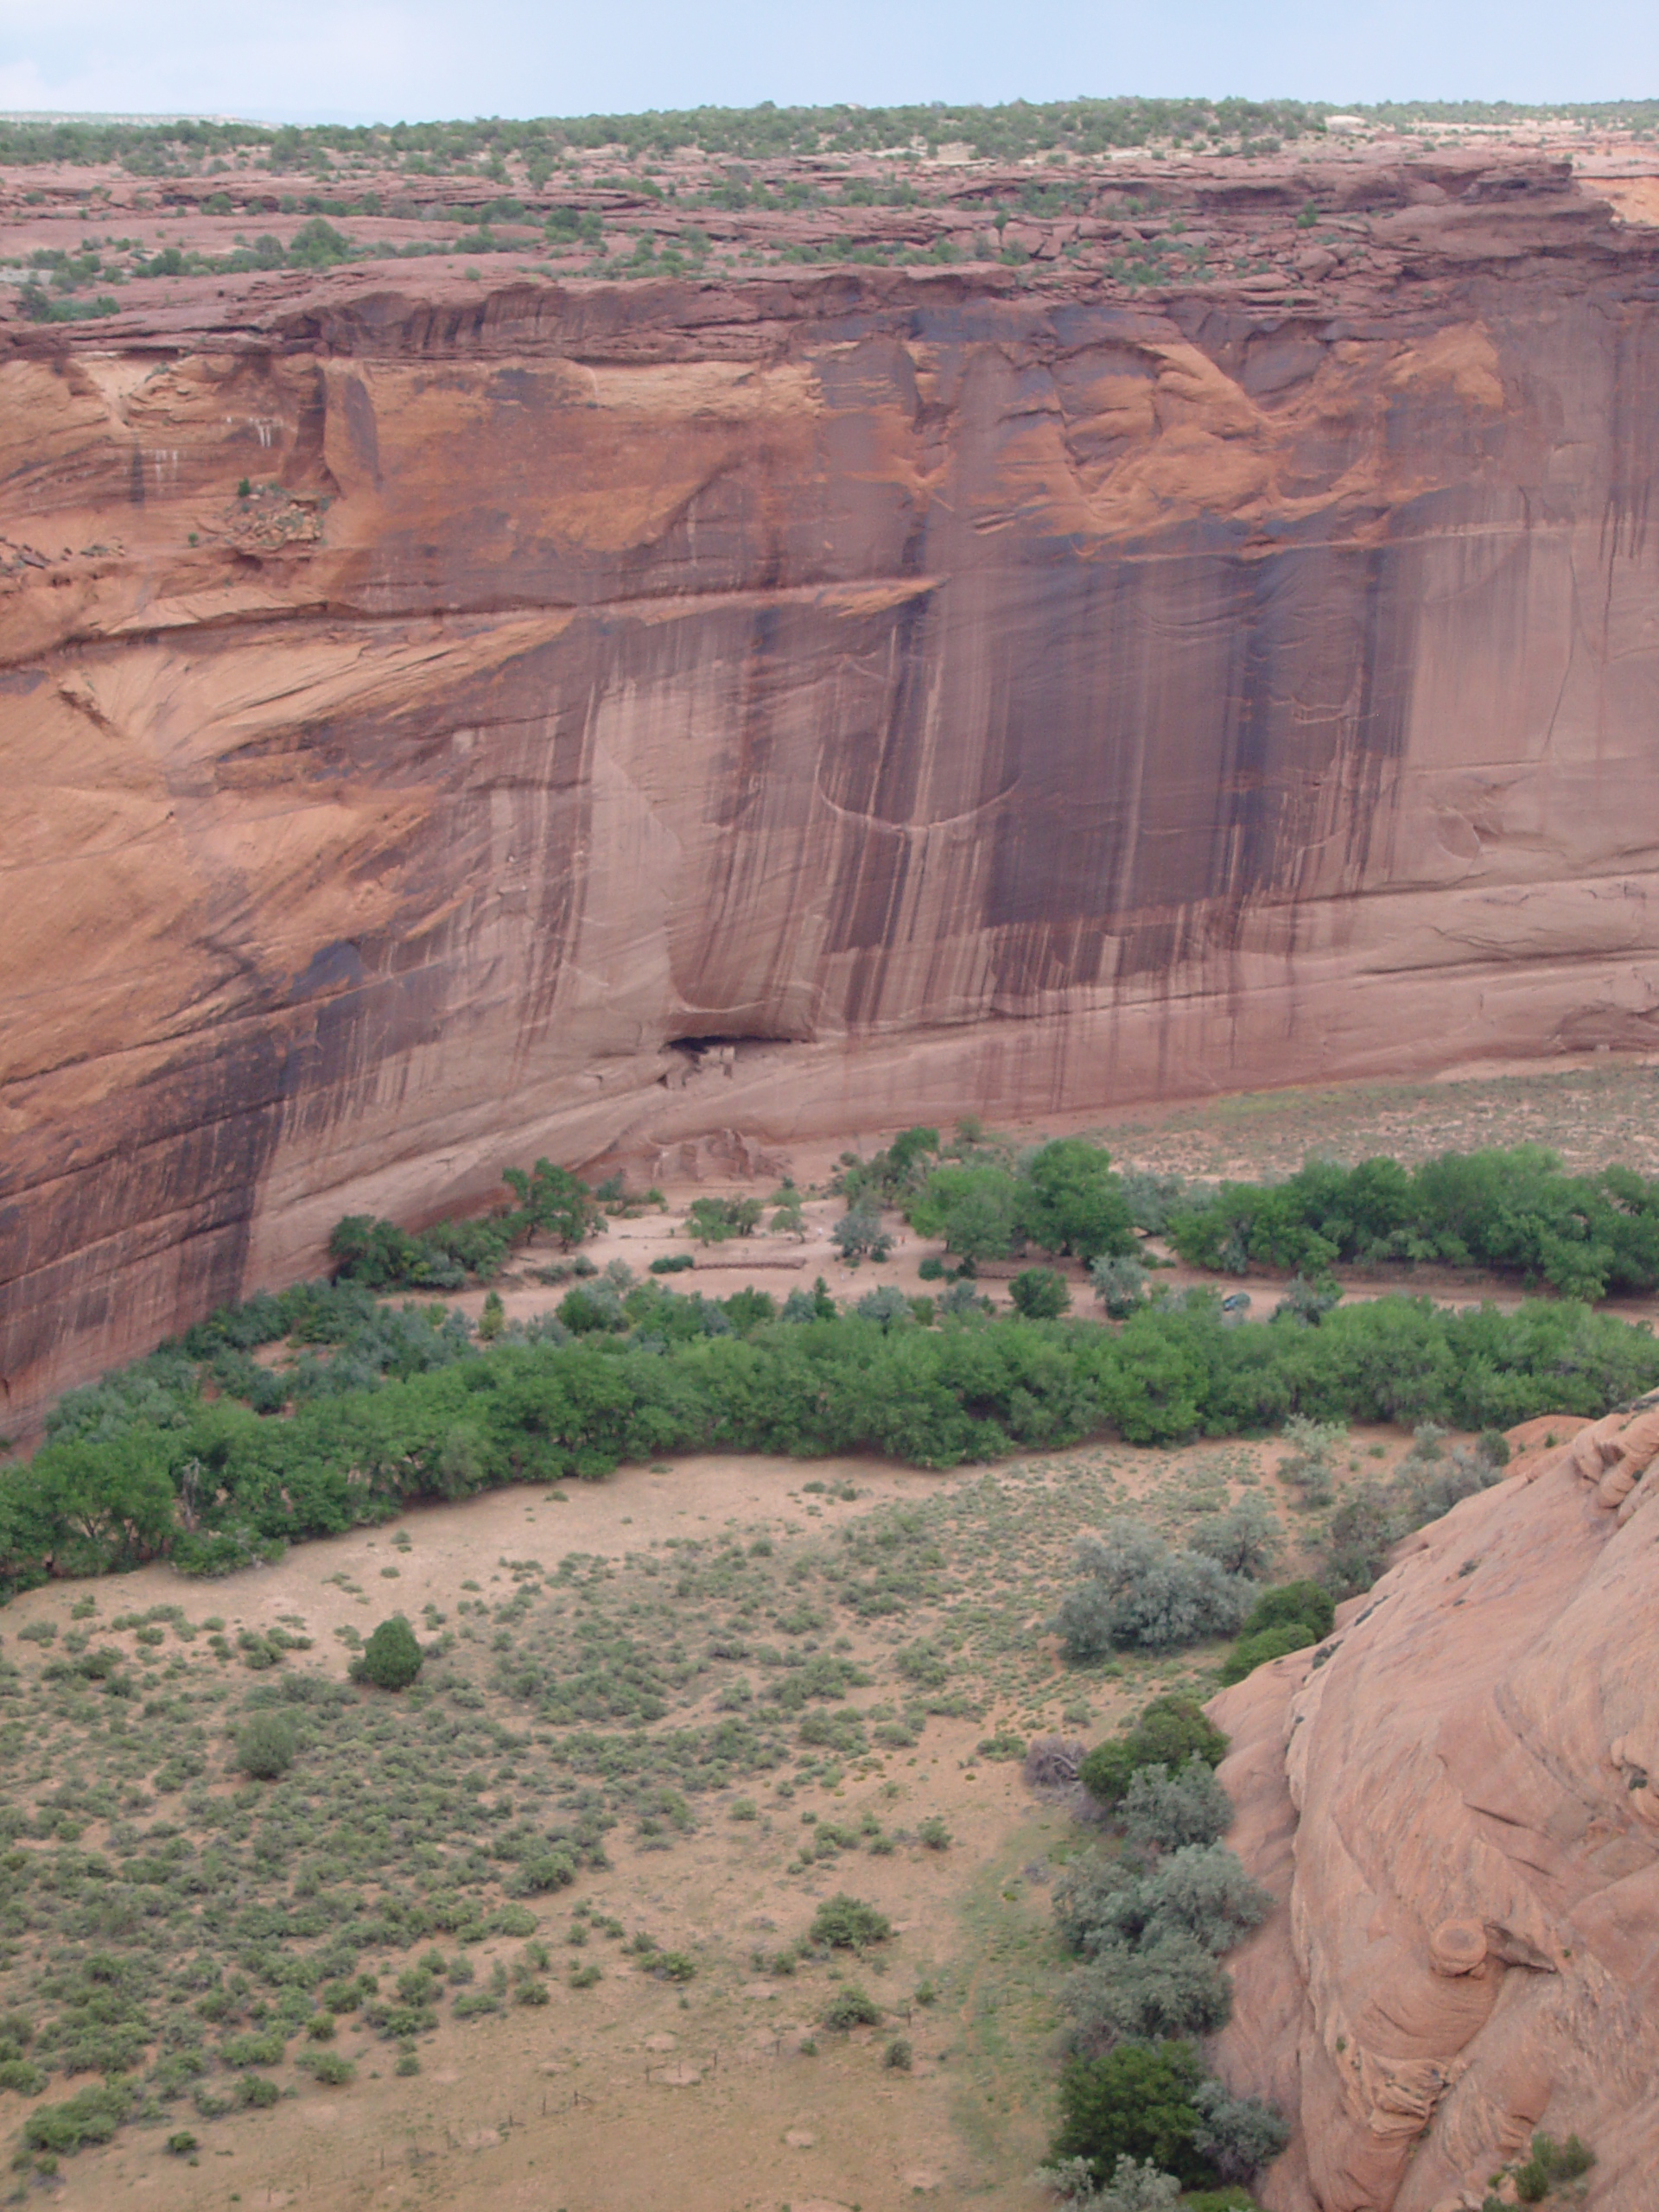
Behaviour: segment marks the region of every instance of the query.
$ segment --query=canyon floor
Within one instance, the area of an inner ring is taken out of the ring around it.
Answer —
[[[1181,1103],[1162,1109],[1050,1116],[1001,1124],[988,1135],[1016,1150],[1081,1134],[1106,1147],[1118,1165],[1200,1181],[1290,1174],[1312,1155],[1353,1161],[1385,1154],[1411,1166],[1442,1152],[1535,1144],[1554,1152],[1576,1173],[1623,1162],[1646,1174],[1659,1173],[1659,1055],[1586,1053],[1524,1074],[1495,1066],[1456,1067],[1437,1080],[1289,1088]],[[622,1261],[639,1274],[663,1258],[693,1254],[693,1286],[716,1298],[748,1285],[782,1299],[822,1275],[838,1302],[888,1285],[918,1296],[940,1288],[918,1273],[922,1261],[942,1249],[894,1224],[894,1247],[887,1260],[843,1263],[830,1235],[845,1206],[829,1189],[844,1160],[873,1154],[896,1131],[850,1129],[844,1139],[766,1149],[754,1177],[733,1179],[710,1161],[705,1177],[662,1174],[662,1205],[613,1223],[588,1250],[598,1262]],[[706,1246],[687,1241],[686,1210],[698,1197],[766,1195],[785,1176],[804,1194],[802,1237],[757,1234]],[[1511,1306],[1528,1294],[1515,1283],[1432,1268],[1344,1278],[1351,1298],[1407,1288],[1454,1305],[1478,1298]],[[498,1288],[508,1319],[526,1320],[554,1306],[563,1292],[537,1280],[536,1265],[558,1255],[537,1251],[508,1270]],[[1264,1274],[1221,1280],[1171,1262],[1160,1280],[1180,1288],[1205,1285],[1246,1293],[1258,1318],[1271,1311],[1284,1282]],[[1628,1319],[1659,1322],[1659,1298],[1610,1300],[1607,1308]],[[979,1294],[1006,1309],[1012,1263],[983,1272]],[[1077,1312],[1094,1311],[1084,1269],[1061,1260]],[[478,1287],[450,1300],[477,1320],[488,1292]]]
[[[550,2001],[459,2019],[448,2002],[415,2041],[419,2074],[399,2075],[397,2047],[347,2012],[336,2040],[259,2069],[282,2093],[270,2108],[203,2116],[186,2094],[63,2164],[51,2186],[63,2204],[408,2206],[476,2201],[589,2212],[668,2201],[694,2212],[969,2202],[1025,2212],[1049,2200],[1031,2177],[1046,2145],[1064,1960],[1051,1928],[1050,1879],[1090,1833],[1023,1784],[1018,1753],[1035,1734],[1096,1738],[1161,1688],[1207,1689],[1213,1650],[1067,1669],[1048,1626],[1076,1533],[1128,1509],[1175,1535],[1194,1514],[1251,1492],[1276,1503],[1298,1553],[1318,1532],[1275,1481],[1276,1445],[1216,1445],[1177,1453],[1089,1449],[936,1478],[857,1462],[698,1459],[552,1492],[512,1491],[294,1551],[281,1563],[204,1589],[160,1568],[29,1594],[7,1611],[14,1806],[55,1808],[60,1897],[8,1950],[5,2003],[36,2011],[40,1980],[92,1953],[142,1960],[156,1983],[201,1988],[234,1964],[251,1928],[230,1915],[189,1961],[154,1942],[126,1889],[95,1926],[78,1920],[71,1863],[99,1856],[136,1880],[182,1835],[239,1915],[287,1896],[272,1847],[313,1862],[295,1894],[340,1909],[331,1828],[351,1765],[367,1789],[353,1813],[421,1827],[404,1873],[461,1843],[410,1797],[416,1770],[502,1820],[552,1818],[573,1777],[503,1677],[505,1658],[574,1672],[596,1623],[634,1644],[626,1667],[689,1672],[649,1740],[648,1789],[580,1777],[621,1815],[603,1841],[607,1865],[526,1904],[552,1965],[535,1978]],[[340,1738],[308,1746],[281,1785],[242,1783],[232,1770],[231,1736],[276,1669],[246,1671],[250,1639],[306,1637],[278,1662],[282,1678],[344,1683],[349,1642],[396,1606],[428,1628],[454,1624],[454,1648],[398,1700],[360,1693]],[[849,1670],[846,1696],[815,1705],[835,1743],[764,1748],[722,1786],[686,1794],[679,1735],[743,1713],[769,1637]],[[773,1967],[829,1895],[843,1891],[880,1905],[896,1933],[866,1958]],[[385,1992],[435,1947],[472,1973],[439,1988],[462,1998],[525,1956],[529,1931],[462,1943],[447,1933],[360,1955]],[[78,1645],[118,1653],[143,1701],[105,1723],[83,1690],[43,1678]],[[852,1983],[874,1998],[880,2023],[838,2034],[819,2024],[830,1999]],[[1342,1475],[1385,1472],[1408,1440],[1355,1431]],[[824,1576],[845,1560],[898,1569],[875,1603]],[[321,2087],[292,2062],[320,2048],[345,2054],[357,2078]],[[696,1969],[683,1984],[638,1956],[640,1936]],[[207,2100],[233,2104],[243,2074],[201,2076]],[[191,2164],[162,2146],[181,2128],[200,2139]],[[576,1989],[569,1975],[592,1961],[602,1978]],[[911,2047],[908,2069],[887,2063],[895,2037]],[[944,1823],[944,1848],[920,1840],[929,1819]],[[189,2048],[175,2022],[160,2052]]]
[[[702,1458],[625,1469],[604,1484],[510,1490],[291,1551],[279,1564],[205,1586],[162,1567],[30,1592],[6,1609],[3,1730],[16,1888],[0,1971],[0,2005],[41,2019],[86,2002],[77,1976],[119,1992],[111,2030],[145,2036],[172,2092],[40,2180],[65,2205],[400,2207],[475,2201],[588,2212],[668,2201],[691,2212],[847,2212],[936,2201],[1036,2212],[1060,2034],[1051,1880],[1090,1832],[1023,1783],[1019,1754],[1039,1734],[1096,1740],[1163,1688],[1211,1692],[1217,1649],[1067,1668],[1051,1628],[1075,1535],[1128,1510],[1176,1538],[1196,1516],[1251,1493],[1270,1501],[1286,1529],[1285,1574],[1314,1557],[1325,1521],[1280,1478],[1278,1442],[1146,1452],[1105,1445],[933,1476],[870,1461]],[[1648,1158],[1655,1069],[1595,1060],[1534,1080],[1471,1071],[1442,1083],[1228,1099],[1095,1128],[1122,1160],[1211,1173],[1294,1166],[1313,1132],[1346,1157],[1547,1137],[1577,1165]],[[351,1970],[369,1973],[430,2018],[370,2024],[368,1996],[339,2014],[336,2037],[261,2058],[235,1976],[250,1945],[321,1954],[366,1897],[382,1918]],[[824,1271],[842,1300],[878,1279],[922,1290],[915,1243],[846,1280],[826,1245],[839,1200],[810,1199],[805,1244],[762,1239],[698,1252],[696,1283],[723,1295],[746,1278],[776,1292]],[[402,1699],[346,1688],[346,1663],[369,1628],[396,1609],[447,1648]],[[527,1822],[602,1844],[568,1885],[511,1897],[489,1839]],[[791,1956],[823,1899],[842,1891],[878,1904],[896,1932],[864,1958]],[[235,1732],[274,1697],[302,1729],[300,1757],[281,1782],[251,1784],[234,1771]],[[592,1249],[600,1260],[684,1250],[685,1183],[663,1214],[614,1223]],[[1390,1472],[1411,1441],[1402,1432],[1354,1430],[1337,1456],[1336,1486]],[[845,2034],[822,2025],[826,2005],[852,1985],[871,1996],[880,2018]],[[755,1710],[788,1675],[813,1686],[786,1718]],[[574,1743],[537,1717],[550,1692],[586,1726]],[[560,1293],[527,1279],[506,1290],[509,1313],[551,1304]],[[791,1155],[804,1187],[830,1174],[837,1147]],[[164,1915],[207,1897],[198,1934],[176,1943]],[[9,2128],[89,2076],[9,2103]],[[305,2070],[318,2051],[343,2057],[350,2078],[328,2084]],[[404,1941],[398,1920],[423,1904],[440,1925]],[[238,2108],[255,2074],[276,2086],[269,2107]],[[1016,1144],[1062,1132],[1048,1121],[1002,1133]],[[113,1670],[125,1697],[94,1694]]]

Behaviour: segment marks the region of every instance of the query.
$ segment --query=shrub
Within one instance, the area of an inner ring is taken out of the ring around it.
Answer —
[[[1253,1881],[1235,1853],[1219,1846],[1187,1845],[1172,1852],[1139,1887],[1149,1926],[1180,1928],[1213,1955],[1228,1950],[1265,1917],[1272,1904],[1268,1893]]]
[[[1090,1272],[1091,1286],[1108,1318],[1125,1320],[1145,1300],[1147,1274],[1145,1266],[1137,1259],[1129,1255],[1099,1257],[1092,1262]]]
[[[1201,2084],[1192,2097],[1199,2120],[1193,2137],[1197,2149],[1212,2162],[1224,2182],[1246,2183],[1284,2150],[1291,2134],[1287,2123],[1273,2106],[1255,2097],[1231,2098],[1219,2080],[1211,2079]]]
[[[882,2016],[880,2008],[869,1995],[855,1985],[846,1985],[831,1998],[821,2016],[822,2025],[833,2030],[846,2031],[855,2026],[878,2024]]]
[[[908,2038],[895,2037],[887,2043],[883,2052],[883,2066],[891,2070],[911,2071],[912,2064],[912,2049]]]
[[[561,1846],[550,1849],[538,1852],[521,1861],[513,1888],[521,1894],[547,1893],[569,1885],[575,1880],[576,1863],[570,1852]]]
[[[844,1259],[853,1260],[868,1255],[878,1261],[885,1259],[892,1249],[892,1237],[882,1229],[880,1206],[872,1194],[866,1192],[859,1197],[830,1230],[831,1240]]]
[[[220,2047],[219,2056],[226,2066],[239,2069],[262,2065],[281,2064],[284,2053],[284,2038],[278,2030],[273,2028],[229,2037]]]
[[[918,1823],[916,1833],[918,1840],[927,1849],[941,1853],[949,1848],[952,1839],[947,1825],[940,1815],[933,1815],[926,1817]]]
[[[1125,2156],[1116,2162],[1111,2179],[1103,2190],[1096,2190],[1089,2164],[1083,2159],[1068,2159],[1041,2176],[1055,2190],[1067,2212],[1178,2212],[1182,2201],[1179,2181],[1147,2161],[1142,2164]]]
[[[1160,1762],[1143,1766],[1134,1771],[1118,1811],[1125,1839],[1137,1848],[1173,1851],[1188,1845],[1206,1845],[1218,1840],[1232,1823],[1232,1803],[1206,1760],[1196,1754],[1173,1773]]]
[[[1630,1169],[1613,1166],[1599,1176],[1573,1177],[1541,1147],[1521,1146],[1510,1150],[1445,1154],[1408,1173],[1392,1159],[1370,1160],[1348,1171],[1325,1160],[1309,1160],[1295,1176],[1277,1185],[1229,1185],[1174,1211],[1168,1230],[1178,1251],[1193,1265],[1243,1267],[1249,1262],[1314,1274],[1357,1260],[1481,1266],[1552,1285],[1564,1298],[1596,1300],[1611,1289],[1649,1289],[1659,1269],[1653,1222],[1659,1191]]]
[[[840,1185],[850,1201],[868,1190],[890,1204],[920,1191],[939,1152],[939,1134],[936,1128],[918,1125],[903,1131],[887,1149],[877,1153],[868,1162],[861,1162],[851,1155],[842,1155],[843,1175]]]
[[[291,1765],[297,1748],[295,1732],[290,1722],[279,1712],[264,1711],[255,1713],[238,1732],[235,1746],[236,1764],[242,1772],[257,1780],[274,1780],[286,1772]]]
[[[1116,1807],[1123,1798],[1137,1769],[1157,1764],[1173,1771],[1196,1756],[1215,1767],[1225,1755],[1228,1740],[1224,1732],[1209,1721],[1192,1698],[1174,1693],[1152,1700],[1129,1735],[1096,1747],[1083,1761],[1078,1776],[1093,1797],[1108,1808]]]
[[[876,1907],[839,1892],[819,1906],[809,1931],[813,1943],[861,1951],[868,1946],[886,1941],[891,1934],[891,1922]]]
[[[1020,1237],[1015,1223],[1020,1187],[1014,1176],[995,1166],[944,1166],[931,1173],[921,1194],[909,1203],[908,1218],[920,1235],[943,1237],[948,1249],[964,1260],[1001,1258],[1013,1252]]]
[[[1074,2017],[1074,2034],[1080,2046],[1096,2048],[1128,2037],[1156,2039],[1179,2035],[1213,2033],[1226,2023],[1231,2007],[1231,1983],[1204,1947],[1180,1932],[1170,1932],[1136,1948],[1114,1945],[1102,1949],[1072,1973],[1061,1989],[1061,2005]]]
[[[1334,1604],[1328,1592],[1311,1580],[1301,1580],[1262,1592],[1241,1626],[1241,1634],[1247,1637],[1280,1625],[1294,1624],[1307,1627],[1311,1640],[1316,1641],[1329,1634],[1334,1624]]]
[[[1365,1482],[1349,1488],[1333,1512],[1327,1529],[1326,1573],[1332,1589],[1342,1597],[1367,1590],[1385,1567],[1389,1553],[1403,1529],[1399,1527],[1388,1493],[1376,1482]]]
[[[1275,1304],[1272,1318],[1276,1320],[1285,1317],[1303,1326],[1317,1326],[1325,1316],[1340,1303],[1341,1293],[1338,1284],[1326,1274],[1312,1281],[1299,1274],[1292,1279],[1281,1299]]]
[[[1412,1454],[1400,1465],[1401,1494],[1395,1518],[1401,1532],[1438,1518],[1459,1502],[1491,1486],[1500,1478],[1501,1470],[1483,1452],[1458,1446],[1443,1463],[1438,1452],[1434,1455],[1435,1465],[1421,1465]]]
[[[1156,2046],[1129,2041],[1098,2058],[1073,2057],[1065,2067],[1060,2084],[1061,2120],[1050,2153],[1055,2160],[1083,2159],[1096,2184],[1103,2184],[1122,2157],[1148,2162],[1188,2185],[1201,2184],[1212,2177],[1193,2139],[1199,2117],[1193,2099],[1203,2076],[1199,2060],[1187,2042],[1173,2041]]]
[[[354,2079],[356,2071],[354,2064],[338,2052],[324,2050],[303,2055],[299,2063],[321,2085],[330,2087],[344,2086]]]
[[[574,1287],[563,1296],[556,1312],[558,1323],[573,1335],[581,1336],[625,1330],[628,1318],[613,1286],[600,1281],[589,1286]]]
[[[1022,1777],[1029,1787],[1039,1789],[1066,1789],[1077,1782],[1084,1747],[1074,1739],[1049,1736],[1033,1739],[1025,1754]]]
[[[1122,1900],[1134,1888],[1138,1878],[1133,1866],[1122,1858],[1096,1850],[1077,1856],[1067,1865],[1055,1885],[1052,1907],[1062,1941],[1072,1952],[1084,1955],[1098,1948],[1101,1942],[1116,1940],[1117,1919]]]
[[[1559,2183],[1579,2178],[1595,2164],[1594,2155],[1574,2133],[1559,2146],[1546,2133],[1534,2135],[1528,2160],[1515,2169],[1516,2190],[1522,2202],[1538,2203]]]
[[[1216,1847],[1183,1846],[1148,1873],[1135,1875],[1125,1863],[1097,1853],[1069,1869],[1056,1890],[1055,1910],[1063,1939],[1088,1961],[1065,1985],[1061,2001],[1076,2018],[1077,2038],[1085,2043],[1118,2036],[1154,2037],[1211,2031],[1224,2022],[1230,2005],[1231,1986],[1213,1960],[1263,1916],[1270,1903],[1231,1853]]]
[[[654,1274],[662,1275],[690,1270],[695,1266],[694,1255],[689,1253],[660,1255],[649,1262],[649,1272]]]
[[[1304,1623],[1287,1623],[1240,1637],[1222,1663],[1217,1676],[1224,1685],[1236,1684],[1261,1666],[1300,1649],[1307,1649],[1318,1640]]]
[[[1268,1425],[1297,1406],[1367,1421],[1450,1420],[1476,1430],[1548,1410],[1598,1414],[1659,1384],[1659,1342],[1643,1331],[1563,1301],[1451,1312],[1397,1295],[1338,1308],[1317,1331],[1225,1328],[1217,1300],[1204,1294],[1135,1314],[1116,1334],[981,1318],[969,1285],[953,1285],[943,1329],[877,1331],[812,1294],[810,1332],[762,1325],[749,1337],[704,1341],[707,1305],[693,1342],[642,1324],[636,1334],[518,1341],[512,1327],[487,1347],[423,1315],[389,1314],[359,1284],[305,1285],[211,1317],[175,1347],[65,1399],[48,1419],[48,1442],[8,1473],[0,1591],[37,1586],[48,1573],[98,1573],[165,1552],[225,1571],[276,1546],[378,1520],[392,1503],[501,1481],[601,1476],[622,1460],[698,1449],[824,1454],[875,1450],[914,1464],[944,1467],[1115,1430],[1127,1443],[1160,1443]],[[327,1363],[308,1356],[282,1382],[292,1412],[270,1419],[228,1396],[203,1401],[194,1362],[287,1334],[337,1349]],[[1339,1505],[1328,1578],[1333,1590],[1363,1586],[1415,1505],[1374,1487]],[[179,1530],[181,1502],[199,1516],[194,1534]],[[808,1300],[794,1294],[790,1313],[808,1319]]]
[[[302,226],[288,248],[288,260],[293,267],[321,270],[350,258],[352,251],[349,240],[319,215]]]
[[[1283,1433],[1287,1448],[1280,1462],[1280,1473],[1300,1490],[1303,1503],[1313,1508],[1331,1503],[1331,1455],[1346,1432],[1340,1422],[1322,1421],[1298,1414],[1285,1421]]]
[[[1161,1236],[1167,1227],[1172,1213],[1181,1200],[1186,1185],[1179,1176],[1126,1167],[1120,1177],[1122,1192],[1134,1227],[1151,1236]]]
[[[1066,1594],[1059,1608],[1058,1624],[1067,1657],[1084,1662],[1117,1649],[1166,1649],[1236,1630],[1249,1605],[1249,1586],[1206,1554],[1188,1550],[1173,1551],[1154,1533],[1128,1516],[1118,1516],[1101,1538],[1084,1537],[1077,1545],[1077,1558],[1086,1580]]]
[[[772,1215],[768,1226],[773,1234],[786,1234],[804,1242],[806,1233],[806,1227],[799,1195],[792,1191],[785,1195]]]
[[[373,1631],[360,1656],[351,1663],[352,1676],[394,1693],[408,1688],[420,1674],[423,1660],[420,1646],[406,1618],[399,1613],[381,1623]]]
[[[1024,1760],[1027,1748],[1026,1739],[1005,1726],[998,1728],[995,1733],[978,1741],[976,1746],[976,1756],[995,1763],[1009,1763]]]
[[[359,1214],[340,1218],[331,1231],[327,1249],[337,1281],[357,1282],[375,1292],[400,1288],[459,1289],[464,1282],[467,1270],[460,1262],[448,1255],[435,1237],[413,1236],[391,1220]]]
[[[519,1200],[519,1220],[513,1224],[518,1234],[539,1230],[555,1236],[563,1250],[572,1249],[603,1223],[603,1216],[588,1186],[580,1178],[543,1159],[538,1159],[529,1173],[515,1167],[503,1170],[503,1179]]]
[[[1242,1499],[1224,1513],[1200,1519],[1194,1525],[1188,1541],[1192,1548],[1214,1559],[1229,1574],[1258,1580],[1277,1556],[1283,1536],[1279,1519],[1264,1500],[1252,1497]]]
[[[1057,1319],[1071,1307],[1070,1290],[1064,1278],[1052,1268],[1039,1268],[1027,1270],[1013,1278],[1009,1286],[1011,1298],[1017,1311],[1029,1320]]]
[[[62,2102],[37,2107],[24,2122],[23,2139],[35,2151],[60,2155],[72,2153],[86,2145],[111,2141],[129,2108],[130,2095],[125,2088],[111,2082],[88,2087]]]
[[[912,1324],[915,1319],[910,1300],[897,1286],[883,1286],[871,1290],[858,1300],[854,1310],[861,1318],[876,1322],[885,1330]]]
[[[751,1236],[762,1217],[763,1205],[760,1198],[706,1198],[695,1200],[688,1209],[687,1232],[703,1244]]]

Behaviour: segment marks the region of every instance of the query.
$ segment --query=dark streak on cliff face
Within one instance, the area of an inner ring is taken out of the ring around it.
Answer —
[[[0,1269],[8,1281],[27,1287],[8,1305],[1,1365],[9,1406],[27,1420],[31,1405],[13,1380],[35,1371],[60,1372],[63,1344],[153,1340],[170,1330],[175,1313],[201,1313],[242,1295],[252,1217],[283,1122],[282,1046],[273,1032],[254,1028],[158,1070],[133,1089],[107,1149],[91,1154],[17,1147],[0,1170]]]

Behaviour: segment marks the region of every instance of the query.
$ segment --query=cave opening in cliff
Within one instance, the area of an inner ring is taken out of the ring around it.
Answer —
[[[735,1054],[747,1051],[800,1043],[807,1040],[786,1033],[712,1033],[668,1039],[668,1048],[695,1059],[709,1055]]]

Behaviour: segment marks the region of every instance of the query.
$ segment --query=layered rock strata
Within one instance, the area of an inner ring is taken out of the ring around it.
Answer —
[[[1260,2192],[1274,2212],[1473,2212],[1536,2131],[1579,2135],[1597,2154],[1583,2201],[1596,2212],[1644,2212],[1659,2163],[1659,1726],[1652,1697],[1659,1634],[1659,1410],[1605,1420],[1517,1460],[1517,1473],[1423,1531],[1367,1597],[1344,1608],[1327,1645],[1262,1669],[1210,1707],[1234,1742],[1220,1774],[1242,1810],[1231,1842],[1275,1895],[1275,1914],[1233,1959],[1237,1999],[1219,2062],[1230,2082],[1274,2096],[1298,2123],[1294,2142]]]
[[[0,1368],[8,1427],[24,1430],[52,1395],[245,1288],[314,1268],[341,1211],[421,1216],[485,1196],[509,1159],[640,1159],[722,1130],[728,1152],[973,1109],[1027,1116],[1160,1095],[1656,1042],[1659,781],[1659,238],[1551,167],[1433,175],[1190,187],[1211,251],[1294,237],[1298,194],[1363,211],[1316,264],[1150,285],[1070,264],[799,272],[650,284],[407,283],[406,268],[184,287],[165,314],[0,334],[0,729],[9,826],[0,1109]]]

